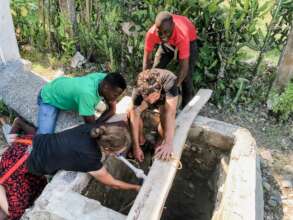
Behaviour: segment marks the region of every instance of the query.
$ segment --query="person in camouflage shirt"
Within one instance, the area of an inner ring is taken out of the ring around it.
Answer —
[[[158,127],[158,131],[161,137],[156,146],[155,153],[155,157],[165,160],[171,159],[172,151],[172,146],[175,127],[175,120],[178,97],[178,88],[176,84],[177,77],[171,71],[155,68],[149,69],[138,74],[136,85],[133,91],[132,98],[132,106],[129,112],[129,116],[133,141],[133,154],[136,159],[141,162],[144,160],[144,154],[140,146],[145,143],[145,139],[143,135],[143,122],[141,114],[148,109],[159,109],[160,113],[160,123]]]

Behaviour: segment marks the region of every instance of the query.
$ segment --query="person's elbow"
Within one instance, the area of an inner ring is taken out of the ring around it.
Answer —
[[[110,109],[108,113],[108,117],[106,118],[109,118],[115,115],[116,111],[116,109],[112,108],[114,109]]]
[[[94,123],[95,121],[95,116],[93,115],[91,116],[83,116],[84,122],[87,123]]]

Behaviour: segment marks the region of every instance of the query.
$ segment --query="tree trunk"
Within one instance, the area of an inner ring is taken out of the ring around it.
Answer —
[[[279,91],[280,92],[287,86],[291,79],[293,79],[293,23],[292,21],[291,31],[289,32],[286,46],[284,47],[281,55],[279,61],[278,65],[276,78],[274,82],[273,87]]]
[[[70,35],[71,36],[76,36],[76,27],[77,23],[76,18],[75,1],[76,0],[59,0],[59,6],[62,13],[65,17],[70,23],[71,25],[70,29],[66,30]]]

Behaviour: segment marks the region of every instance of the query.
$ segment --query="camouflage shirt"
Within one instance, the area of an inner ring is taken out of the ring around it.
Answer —
[[[136,85],[134,89],[133,90],[132,97],[132,101],[135,106],[139,106],[143,100],[143,95],[147,95],[153,93],[151,92],[161,91],[161,95],[158,101],[157,101],[151,105],[150,106],[151,109],[160,107],[160,106],[164,105],[166,99],[166,95],[168,97],[174,97],[178,95],[178,86],[177,88],[176,83],[177,77],[173,73],[167,70],[163,69],[154,68],[152,69],[146,70],[138,74]]]

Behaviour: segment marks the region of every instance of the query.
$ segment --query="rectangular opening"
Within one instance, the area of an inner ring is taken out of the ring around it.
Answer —
[[[168,220],[188,219],[193,220],[197,219],[202,220],[207,220],[212,218],[213,212],[217,205],[219,180],[219,170],[221,166],[220,160],[224,156],[228,157],[229,151],[224,151],[219,148],[211,146],[205,142],[203,136],[201,134],[196,138],[188,139],[186,143],[186,147],[181,157],[182,169],[178,171],[164,207],[161,219]],[[102,203],[102,205],[126,215],[127,215],[136,197],[137,193],[128,191],[114,190],[104,186],[93,180],[89,185],[84,192],[84,195],[90,198],[95,199]],[[126,166],[116,159],[113,158],[106,162],[110,165],[109,170],[116,178],[135,183],[139,182],[134,175]],[[148,168],[148,164],[151,164],[151,156],[150,154],[146,156],[147,160],[143,167],[147,172]],[[224,181],[222,177],[221,181]]]

